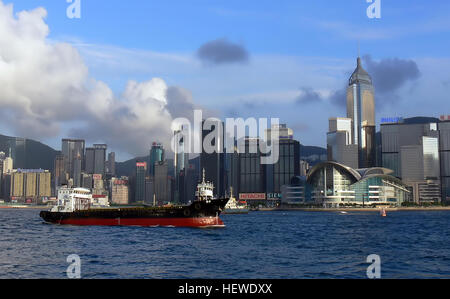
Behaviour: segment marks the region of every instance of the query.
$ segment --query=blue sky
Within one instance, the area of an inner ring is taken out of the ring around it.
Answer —
[[[376,96],[378,121],[384,117],[450,114],[448,93],[450,86],[450,1],[381,0],[381,19],[369,19],[365,12],[369,5],[365,0],[267,1],[170,0],[158,1],[81,0],[82,19],[69,19],[66,15],[66,0],[3,0],[4,4],[13,2],[15,12],[43,7],[49,12],[45,19],[50,31],[47,39],[49,43],[68,43],[78,50],[89,71],[89,76],[106,83],[117,96],[123,93],[130,79],[139,82],[161,77],[169,86],[176,86],[189,92],[194,103],[223,117],[278,117],[295,130],[296,138],[306,145],[326,146],[327,118],[334,116],[345,116],[345,108],[331,102],[335,93],[342,89],[355,66],[359,39],[361,56],[370,55],[363,61],[370,64],[380,77],[393,75],[384,62],[393,61],[406,69],[398,74],[402,79],[389,90]],[[208,42],[223,39],[240,47],[248,53],[248,59],[237,63],[206,65],[195,53]],[[143,149],[127,150],[116,145],[120,158],[124,159],[136,154],[145,154]],[[60,136],[45,135],[40,139],[56,148],[60,147]],[[61,135],[67,134],[73,122],[62,124]],[[417,74],[409,74],[411,64],[419,69]],[[14,130],[3,124],[2,128],[12,134]],[[100,138],[91,138],[92,142],[104,141]],[[425,98],[429,105],[421,106]]]

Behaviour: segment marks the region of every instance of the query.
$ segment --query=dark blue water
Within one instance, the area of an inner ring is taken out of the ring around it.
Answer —
[[[81,259],[81,278],[257,278],[266,279],[289,278],[366,278],[366,271],[369,264],[365,262],[368,255],[377,253],[381,258],[381,278],[450,278],[450,212],[392,212],[384,219],[377,213],[354,212],[350,214],[306,212],[257,212],[246,215],[222,215],[227,228],[213,230],[174,228],[104,227],[81,227],[49,225],[42,222],[36,210],[0,210],[0,278],[66,278],[67,256],[77,254]]]

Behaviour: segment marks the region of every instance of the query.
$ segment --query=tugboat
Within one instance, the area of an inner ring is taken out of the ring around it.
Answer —
[[[159,207],[115,208],[91,208],[91,203],[89,195],[85,191],[74,189],[74,193],[59,199],[57,205],[49,211],[41,211],[40,216],[45,222],[62,225],[97,226],[118,226],[179,227],[216,228],[226,227],[219,217],[228,201],[228,198],[214,198],[213,194],[214,184],[205,181],[205,171],[203,170],[203,181],[197,185],[196,200],[189,205],[178,205]]]

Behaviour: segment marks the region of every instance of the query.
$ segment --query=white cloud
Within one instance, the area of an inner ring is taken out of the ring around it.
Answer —
[[[70,126],[69,134],[73,137],[81,137],[93,142],[106,142],[113,148],[131,155],[145,154],[153,140],[158,140],[168,145],[170,138],[170,127],[172,120],[172,114],[181,115],[175,104],[169,107],[171,99],[168,93],[169,88],[164,80],[157,78],[144,82],[129,81],[121,96],[116,96],[107,84],[90,76],[88,68],[78,50],[70,44],[48,40],[49,28],[45,21],[47,13],[43,7],[28,11],[21,11],[15,16],[12,4],[6,5],[0,0],[0,104],[2,108],[0,118],[4,126],[8,126],[16,135],[40,140],[64,136],[66,127]],[[189,107],[194,107],[190,94],[185,91],[176,95],[177,104],[187,100]],[[100,51],[96,53],[103,59],[109,59],[108,54]]]

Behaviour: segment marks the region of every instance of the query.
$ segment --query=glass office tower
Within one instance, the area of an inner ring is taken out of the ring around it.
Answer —
[[[449,121],[439,123],[440,143],[440,153],[441,173],[442,195],[442,199],[447,202],[450,201],[450,121]]]
[[[371,77],[363,68],[361,63],[361,59],[358,56],[357,63],[357,67],[349,80],[349,85],[347,89],[347,117],[352,119],[352,144],[358,145],[358,164],[359,168],[367,168],[374,167],[376,162],[375,151],[375,107],[374,90]]]

